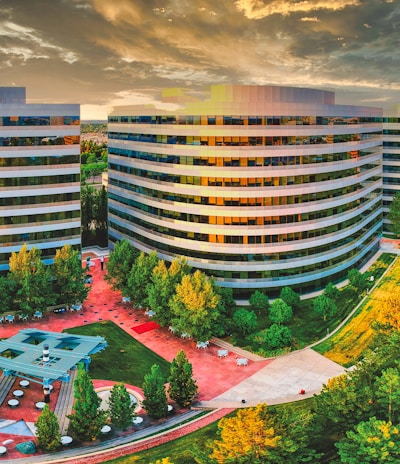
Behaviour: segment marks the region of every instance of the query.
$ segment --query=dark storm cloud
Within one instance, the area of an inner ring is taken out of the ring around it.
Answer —
[[[189,86],[195,90],[207,84],[224,82],[257,84],[277,84],[328,88],[347,96],[353,93],[378,106],[391,99],[400,100],[398,79],[399,59],[399,2],[386,0],[311,0],[307,1],[243,0],[117,0],[0,0],[0,85],[15,85],[26,86],[29,101],[82,103],[83,116],[98,105],[105,107],[115,104],[126,104],[158,98],[161,87]]]

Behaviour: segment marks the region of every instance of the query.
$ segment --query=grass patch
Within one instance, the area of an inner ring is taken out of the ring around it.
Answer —
[[[244,337],[237,333],[233,333],[229,340],[233,344],[265,356],[276,356],[297,349],[301,349],[320,340],[330,333],[332,333],[359,303],[364,295],[359,295],[348,286],[340,290],[339,296],[335,302],[338,309],[335,315],[326,321],[319,315],[315,313],[313,308],[314,298],[302,300],[298,308],[293,311],[293,318],[284,324],[291,330],[294,345],[277,350],[267,350],[249,341],[249,337]],[[366,280],[373,276],[375,281],[379,280],[391,263],[396,259],[396,255],[388,253],[383,253],[379,258],[364,274]],[[258,323],[257,331],[267,328],[271,325],[268,315],[268,310],[264,314],[257,313]],[[326,342],[326,345],[320,345],[319,351],[323,353],[335,345],[336,341],[332,338]],[[353,362],[349,359],[344,364]]]
[[[100,336],[106,339],[108,344],[107,348],[101,352],[91,356],[91,362],[89,368],[89,372],[92,379],[97,379],[117,381],[121,381],[128,384],[141,387],[144,380],[144,376],[150,372],[152,365],[158,364],[166,381],[170,371],[170,364],[165,360],[136,340],[118,326],[113,321],[105,321],[67,329],[66,328],[65,332],[76,334],[92,336]]]
[[[196,446],[203,450],[207,447],[205,445],[207,441],[217,439],[218,421],[216,421],[190,434],[177,439],[141,452],[113,460],[107,462],[115,464],[124,464],[133,463],[144,464],[155,463],[156,461],[169,456],[174,464],[196,464],[191,451]]]
[[[206,442],[216,440],[218,437],[217,433],[218,429],[218,420],[188,435],[147,450],[107,462],[114,464],[129,464],[133,463],[144,464],[154,463],[163,458],[169,457],[174,464],[196,464],[191,451],[196,447],[203,451],[207,451]],[[314,406],[314,398],[309,398],[298,402],[278,405],[269,408],[272,414],[279,414],[283,411],[301,411],[308,412]],[[231,417],[236,415],[237,411],[235,411],[224,417]],[[210,449],[209,455],[213,451]]]
[[[400,260],[397,260],[386,276],[382,280],[378,286],[372,291],[368,299],[361,305],[348,323],[328,340],[315,347],[317,351],[332,360],[345,366],[351,365],[360,359],[367,348],[372,345],[376,334],[374,330],[374,324],[377,322],[384,322],[384,309],[388,294],[394,293],[400,278]]]

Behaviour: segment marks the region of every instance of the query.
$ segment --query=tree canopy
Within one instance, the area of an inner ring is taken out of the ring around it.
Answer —
[[[190,333],[196,340],[201,341],[209,340],[213,334],[213,325],[218,319],[219,315],[218,306],[220,298],[214,287],[212,280],[199,270],[192,274],[185,275],[180,283],[176,286],[176,292],[171,300],[170,305],[173,316],[172,322],[177,331],[181,333],[186,332]]]
[[[169,384],[168,391],[170,398],[183,407],[189,406],[193,400],[198,390],[197,384],[193,377],[193,369],[191,364],[188,360],[183,350],[181,350],[173,360],[170,367],[170,376],[168,380]]]

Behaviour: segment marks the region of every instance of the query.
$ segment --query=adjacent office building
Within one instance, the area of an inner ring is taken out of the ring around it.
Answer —
[[[159,257],[168,261],[183,255],[190,265],[215,277],[219,285],[232,288],[236,298],[246,298],[257,289],[264,290],[270,297],[276,296],[282,287],[289,286],[302,293],[324,288],[327,283],[343,281],[350,269],[360,267],[378,251],[382,227],[382,109],[357,106],[336,105],[334,92],[289,87],[216,85],[199,97],[171,89],[164,92],[162,109],[151,106],[116,107],[109,116],[109,246],[124,237],[136,247],[146,252],[157,250]]]
[[[386,111],[383,120],[383,211],[384,215],[383,228],[384,234],[390,237],[393,235],[390,229],[390,222],[388,217],[390,205],[395,194],[400,191],[400,104],[391,108]]]
[[[25,88],[17,87],[0,87],[0,270],[7,270],[11,252],[18,252],[23,244],[27,243],[29,248],[35,247],[40,248],[45,263],[51,263],[57,249],[68,243],[75,248],[81,247],[80,192],[80,106],[72,104],[27,104]]]

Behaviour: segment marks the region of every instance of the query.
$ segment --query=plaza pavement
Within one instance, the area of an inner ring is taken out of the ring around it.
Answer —
[[[301,351],[291,353],[277,358],[251,376],[209,401],[201,401],[198,406],[217,408],[243,407],[254,406],[263,402],[269,405],[291,402],[310,397],[320,392],[323,385],[329,379],[344,373],[345,369],[341,366],[333,362],[311,349],[305,349]]]

